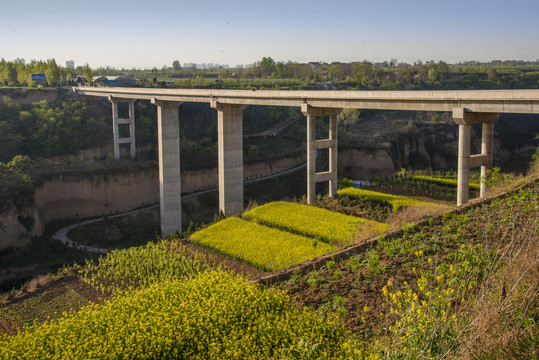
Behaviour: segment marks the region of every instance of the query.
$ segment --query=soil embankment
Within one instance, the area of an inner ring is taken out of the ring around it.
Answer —
[[[0,211],[0,249],[15,246],[21,246],[27,243],[32,236],[41,236],[45,225],[57,220],[75,219],[120,213],[150,204],[159,203],[159,179],[157,166],[151,163],[141,167],[135,161],[132,168],[118,170],[75,172],[71,169],[69,172],[55,175],[47,175],[47,179],[35,191],[32,203],[18,207],[10,204]],[[218,173],[216,168],[181,172],[182,193],[189,193],[216,187],[218,183]],[[247,180],[282,172],[304,162],[303,158],[285,158],[270,162],[264,162],[245,165],[243,177]]]

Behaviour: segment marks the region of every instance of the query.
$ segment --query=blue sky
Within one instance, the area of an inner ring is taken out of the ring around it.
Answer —
[[[394,58],[411,63],[418,59],[454,62],[466,60],[518,59],[539,60],[539,0],[490,1],[386,0],[327,1],[279,0],[222,1],[206,0],[177,1],[167,0],[95,0],[28,0],[22,1],[0,0],[0,57],[10,61],[20,56],[26,60],[55,58],[60,65],[72,58],[77,66],[88,62],[92,67],[107,66],[136,68],[171,66],[173,60],[198,63],[250,64],[268,55],[278,61],[359,61],[363,60],[382,61]]]

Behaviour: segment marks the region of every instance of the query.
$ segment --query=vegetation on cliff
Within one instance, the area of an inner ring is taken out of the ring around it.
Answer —
[[[110,120],[105,117],[103,110],[100,115],[94,111],[89,111],[86,101],[78,101],[68,98],[59,103],[49,103],[42,101],[27,105],[19,105],[6,95],[0,102],[0,137],[2,141],[0,145],[0,161],[6,162],[17,155],[26,155],[32,158],[54,156],[73,153],[79,150],[101,143],[111,136],[109,126]]]
[[[28,172],[32,165],[32,160],[26,156],[17,155],[7,163],[0,162],[0,210],[3,210],[9,200],[13,200],[18,203],[33,195],[34,189],[34,183]]]

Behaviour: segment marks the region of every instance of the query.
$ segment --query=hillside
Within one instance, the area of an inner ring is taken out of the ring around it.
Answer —
[[[539,181],[535,176],[510,184],[510,190],[483,202],[476,202],[360,242],[298,265],[265,275],[236,260],[199,248],[184,240],[175,239],[110,253],[99,262],[61,271],[57,276],[43,277],[27,284],[21,292],[4,295],[1,301],[0,323],[7,334],[23,324],[37,323],[12,337],[0,341],[0,359],[64,358],[70,354],[74,358],[269,358],[284,359],[307,358],[515,358],[532,358],[538,356],[537,339],[539,280]],[[339,205],[341,210],[355,208],[364,215],[403,199],[388,196],[381,202],[354,203],[349,199]],[[383,210],[377,220],[387,221],[395,210]],[[262,285],[255,285],[247,278],[230,275],[230,271],[244,274]],[[253,217],[270,216],[258,211]],[[284,231],[295,223],[280,227]],[[321,202],[325,207],[338,205]]]

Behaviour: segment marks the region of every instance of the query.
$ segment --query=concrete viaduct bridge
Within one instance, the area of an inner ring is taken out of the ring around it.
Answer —
[[[120,159],[119,144],[129,143],[131,147],[131,157],[135,157],[134,102],[138,99],[149,100],[157,106],[161,229],[163,235],[169,235],[181,228],[181,210],[179,124],[178,106],[184,102],[208,102],[218,113],[218,153],[219,209],[226,214],[235,214],[243,210],[243,159],[242,110],[249,105],[284,106],[300,107],[307,120],[307,198],[309,203],[315,199],[315,186],[317,182],[329,181],[329,196],[335,197],[337,193],[337,115],[345,108],[420,111],[441,111],[452,112],[454,121],[459,127],[457,207],[467,203],[469,196],[469,168],[481,167],[481,177],[485,176],[492,167],[493,149],[493,127],[501,113],[539,113],[539,90],[417,91],[271,91],[183,89],[113,88],[73,87],[79,95],[107,97],[112,103],[115,158]],[[480,154],[470,154],[470,132],[472,124],[482,124],[482,145]],[[316,140],[315,119],[319,116],[329,116],[329,137],[324,140]],[[316,150],[329,148],[329,171],[316,173]],[[129,119],[118,119],[118,103],[129,103]],[[119,138],[118,124],[130,124],[130,138]],[[486,185],[481,181],[480,197],[485,197]]]

